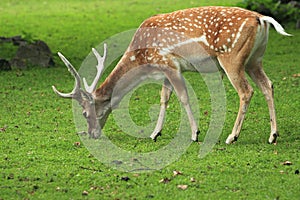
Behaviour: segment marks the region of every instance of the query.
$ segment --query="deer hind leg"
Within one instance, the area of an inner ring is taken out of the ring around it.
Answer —
[[[177,71],[173,71],[175,72],[167,73],[165,74],[172,85],[181,103],[186,111],[189,121],[192,133],[192,138],[191,136],[192,141],[198,141],[198,133],[199,135],[198,127],[193,115],[189,101],[189,99],[187,89],[183,78],[179,72]]]
[[[156,126],[153,132],[150,137],[151,138],[155,141],[156,141],[156,138],[161,135],[161,133],[163,126],[166,111],[169,100],[172,93],[173,88],[168,79],[165,79],[164,82],[161,92],[161,98],[160,102],[161,106],[160,107],[160,111]]]
[[[262,62],[259,62],[258,64],[250,66],[247,68],[247,72],[252,79],[260,89],[264,95],[269,109],[271,128],[271,133],[269,139],[269,143],[276,143],[276,140],[279,135],[277,129],[276,116],[275,111],[274,98],[274,94],[272,82],[269,79],[265,73],[262,68]]]
[[[240,101],[238,114],[231,134],[227,137],[226,141],[227,145],[237,140],[239,136],[245,116],[251,99],[253,94],[253,90],[249,83],[248,82],[245,76],[245,72],[242,67],[234,68],[237,66],[231,66],[231,63],[228,63],[224,61],[219,60],[222,67],[226,73],[231,83],[237,92],[239,96]]]

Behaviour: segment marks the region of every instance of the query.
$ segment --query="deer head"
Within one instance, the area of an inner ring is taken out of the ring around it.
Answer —
[[[55,86],[52,86],[54,92],[61,97],[66,98],[70,98],[76,100],[80,104],[83,109],[82,113],[87,121],[88,129],[89,136],[95,139],[99,137],[101,133],[101,122],[106,120],[106,116],[97,116],[96,108],[95,103],[95,98],[93,93],[95,90],[98,82],[100,78],[102,72],[104,68],[104,62],[106,57],[107,47],[104,43],[104,54],[102,58],[99,53],[93,48],[92,50],[96,58],[98,63],[96,67],[97,69],[97,73],[90,87],[84,77],[83,80],[85,91],[81,87],[81,80],[80,76],[76,70],[68,60],[60,53],[57,53],[61,59],[65,64],[69,72],[74,76],[75,80],[75,85],[73,90],[69,93],[63,93],[58,91]],[[100,125],[98,121],[98,120],[100,120]]]

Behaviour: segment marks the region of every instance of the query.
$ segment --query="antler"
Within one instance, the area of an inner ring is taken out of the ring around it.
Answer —
[[[81,88],[80,81],[80,77],[77,71],[76,70],[68,60],[59,52],[58,53],[58,54],[61,59],[65,64],[67,67],[69,72],[74,76],[75,80],[75,84],[74,88],[71,93],[62,93],[57,90],[55,86],[52,86],[53,91],[60,96],[66,98],[74,98],[80,94],[80,86]]]
[[[102,72],[104,68],[104,64],[106,57],[107,50],[107,46],[108,45],[104,44],[104,53],[102,58],[95,48],[92,48],[92,50],[96,58],[98,63],[96,67],[97,69],[97,73],[90,87],[89,85],[88,85],[86,80],[84,77],[83,80],[85,88],[88,93],[92,93],[96,88],[98,82],[100,78]]]

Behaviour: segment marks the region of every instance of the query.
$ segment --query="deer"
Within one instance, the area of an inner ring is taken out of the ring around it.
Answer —
[[[124,95],[115,95],[112,100],[113,91],[118,81],[127,73],[135,69],[141,69],[130,79],[125,79],[118,90],[127,92],[129,85],[137,85],[150,74],[161,73],[164,77],[161,93],[160,110],[155,128],[150,137],[155,141],[161,135],[168,103],[171,95],[174,90],[187,114],[192,134],[191,141],[198,141],[199,130],[191,109],[186,85],[182,73],[186,71],[196,71],[193,65],[180,55],[173,53],[175,49],[179,52],[184,52],[192,58],[197,65],[205,65],[205,57],[213,60],[218,66],[220,71],[224,72],[239,96],[239,107],[236,119],[231,133],[226,140],[227,144],[234,143],[238,139],[247,110],[254,91],[246,78],[247,73],[264,95],[269,110],[271,131],[268,142],[275,143],[279,135],[277,126],[274,99],[274,87],[264,71],[262,61],[267,45],[270,25],[272,25],[278,33],[284,36],[290,36],[278,22],[271,17],[262,15],[256,12],[237,7],[208,6],[181,10],[165,14],[155,15],[145,20],[139,27],[135,33],[129,46],[116,66],[99,87],[97,85],[103,69],[107,53],[107,47],[105,43],[103,57],[93,47],[92,51],[97,59],[97,73],[91,85],[88,85],[87,80],[83,77],[84,90],[81,86],[81,77],[69,61],[61,53],[57,53],[70,72],[75,78],[75,86],[71,93],[63,93],[58,91],[55,86],[51,86],[55,93],[61,97],[74,99],[79,102],[83,110],[82,114],[87,120],[89,137],[98,139],[109,115]],[[200,52],[194,50],[190,44],[195,43],[204,49],[206,53],[204,57]]]

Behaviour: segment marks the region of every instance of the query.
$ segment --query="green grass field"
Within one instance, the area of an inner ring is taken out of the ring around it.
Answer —
[[[295,37],[284,37],[271,30],[269,43],[264,60],[265,71],[273,82],[275,87],[275,100],[280,136],[276,145],[267,144],[270,129],[268,110],[263,96],[253,84],[255,91],[239,140],[235,144],[226,145],[225,140],[232,128],[238,108],[238,96],[226,78],[224,79],[227,101],[226,120],[220,140],[211,153],[202,159],[198,158],[200,143],[193,143],[180,158],[163,169],[147,173],[133,172],[121,172],[105,165],[94,157],[85,147],[76,132],[73,117],[71,101],[57,97],[50,87],[55,84],[59,90],[68,91],[72,89],[74,80],[60,60],[55,56],[56,67],[43,69],[37,67],[21,71],[16,69],[6,72],[0,71],[0,199],[175,199],[300,199],[300,142],[299,125],[300,91],[299,87],[300,39],[300,32],[288,25],[287,31]],[[84,1],[75,0],[69,1],[39,1],[35,0],[21,1],[2,0],[0,7],[0,36],[11,36],[18,35],[46,41],[53,52],[61,51],[78,68],[91,49],[107,38],[124,31],[138,27],[142,21],[152,15],[190,7],[209,5],[235,5],[239,0],[229,1],[216,0],[212,1],[169,1],[165,0],[155,1],[130,0],[96,1],[92,0]],[[115,144],[130,151],[148,152],[162,147],[170,142],[180,122],[180,108],[176,96],[172,96],[162,137],[155,143],[149,139],[142,139],[129,136],[123,133],[110,116],[104,130]],[[154,85],[135,92],[130,105],[132,117],[136,122],[141,124],[149,122],[148,110],[154,104],[159,104],[159,87]],[[201,132],[200,141],[203,141],[209,122],[210,101],[206,87],[196,74],[188,73],[184,76],[192,84],[200,103],[200,114],[199,127]],[[187,185],[187,190],[179,189],[177,185]],[[172,171],[179,171],[183,174],[174,176]],[[292,165],[286,165],[284,161],[290,161]],[[160,183],[163,178],[165,183]]]

